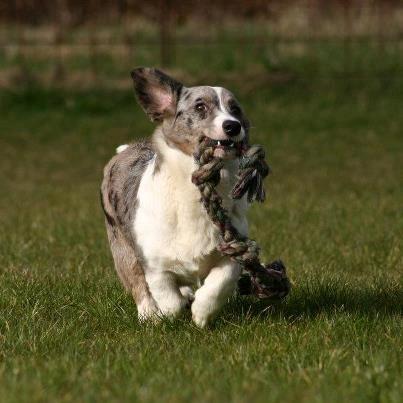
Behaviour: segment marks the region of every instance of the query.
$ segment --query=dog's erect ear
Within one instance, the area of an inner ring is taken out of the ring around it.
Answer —
[[[177,105],[183,85],[158,69],[141,67],[133,70],[131,73],[133,79],[136,96],[141,106],[152,121],[161,121],[165,118],[175,114]]]

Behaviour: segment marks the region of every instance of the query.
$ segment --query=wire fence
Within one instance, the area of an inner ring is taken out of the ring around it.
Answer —
[[[316,1],[287,7],[277,14],[270,13],[239,18],[232,12],[227,15],[220,13],[208,18],[204,15],[189,15],[183,22],[174,11],[175,2],[162,1],[155,18],[147,18],[123,8],[118,15],[106,20],[94,18],[78,25],[70,23],[64,11],[54,19],[37,25],[28,24],[26,12],[22,19],[4,23],[0,29],[0,87],[29,82],[45,82],[51,84],[101,85],[106,84],[119,85],[120,81],[127,79],[129,69],[136,65],[154,65],[180,70],[183,74],[199,78],[213,72],[229,74],[243,72],[251,77],[270,75],[279,78],[320,76],[336,78],[353,77],[362,78],[381,77],[386,79],[403,76],[403,5],[399,3],[379,2],[362,3],[353,7],[346,1],[331,9],[321,8]]]

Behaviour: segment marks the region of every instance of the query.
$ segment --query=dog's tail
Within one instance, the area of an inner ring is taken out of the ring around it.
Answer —
[[[118,154],[122,152],[128,148],[129,146],[128,144],[124,144],[119,146],[116,148],[116,154]]]

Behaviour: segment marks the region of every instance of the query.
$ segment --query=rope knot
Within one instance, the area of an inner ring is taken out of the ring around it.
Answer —
[[[192,175],[192,181],[200,190],[202,202],[213,223],[217,226],[220,232],[221,241],[217,248],[224,255],[239,263],[245,272],[238,283],[241,294],[253,294],[260,298],[284,298],[290,290],[290,285],[284,264],[279,260],[267,265],[261,264],[259,258],[260,248],[254,240],[241,236],[231,222],[227,212],[222,205],[222,200],[215,188],[220,180],[220,172],[224,165],[222,158],[214,157],[214,143],[209,137],[202,137],[199,142],[199,147],[195,157],[200,167]],[[265,152],[262,146],[258,145],[248,146],[244,144],[239,148],[240,164],[236,183],[231,194],[234,199],[240,199],[246,194],[249,202],[258,201],[262,203],[265,199],[265,192],[263,186],[263,180],[269,174],[270,170],[265,160]]]
[[[238,180],[232,191],[232,197],[235,199],[241,199],[247,192],[247,199],[250,203],[254,201],[263,202],[265,199],[265,191],[263,185],[263,179],[269,174],[270,169],[265,160],[265,152],[262,146],[258,145],[253,145],[247,149],[242,156],[239,167]]]

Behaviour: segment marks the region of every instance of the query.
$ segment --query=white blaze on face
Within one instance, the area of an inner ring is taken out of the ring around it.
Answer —
[[[214,132],[212,138],[219,140],[225,140],[229,138],[223,130],[223,121],[230,120],[235,121],[240,123],[238,119],[231,115],[226,109],[222,101],[222,95],[223,87],[211,87],[216,93],[218,97],[219,101],[219,110],[216,117],[214,118],[213,123]],[[231,140],[235,141],[239,141],[243,139],[244,135],[245,135],[243,127],[242,127],[239,135],[232,137]]]

